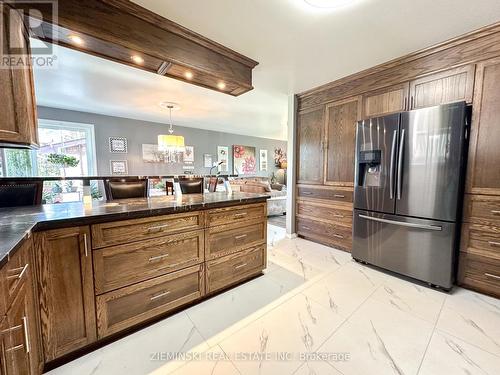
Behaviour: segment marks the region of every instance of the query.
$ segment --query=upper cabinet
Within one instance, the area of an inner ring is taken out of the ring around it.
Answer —
[[[37,120],[32,71],[31,66],[2,66],[0,70],[0,114],[0,144],[23,146],[34,146],[38,145],[37,130]],[[2,22],[1,31],[3,54],[10,52],[23,56],[25,61],[29,60],[30,54],[28,31],[20,14],[12,10],[5,4],[2,8],[2,15],[7,22]]]
[[[409,98],[409,83],[407,82],[397,85],[388,87],[370,92],[363,95],[363,119],[382,116],[393,113],[404,111],[408,108]]]
[[[324,167],[325,184],[329,185],[344,186],[353,186],[354,175],[356,121],[360,120],[361,108],[361,97],[355,97],[344,100],[328,104],[326,108],[326,115],[325,138],[326,138],[325,149],[326,160]]]
[[[467,192],[477,194],[500,195],[500,151],[500,102],[500,91],[499,87],[500,77],[500,57],[477,64],[476,87],[474,97],[474,101],[469,152],[469,164],[467,178]]]
[[[321,106],[298,113],[297,120],[297,182],[304,184],[323,184],[323,160],[324,138],[324,123],[325,111],[324,106]]]
[[[474,77],[475,65],[468,65],[462,67],[441,72],[416,79],[410,82],[410,109],[416,109],[454,102],[465,101],[471,104],[473,97]]]

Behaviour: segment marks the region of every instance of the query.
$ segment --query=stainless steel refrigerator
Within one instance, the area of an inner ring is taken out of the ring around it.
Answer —
[[[354,198],[353,246],[352,255],[354,259],[387,269],[449,290],[454,283],[459,225],[458,221],[461,211],[466,153],[468,112],[466,105],[462,102],[395,114],[358,122],[356,138],[356,160]]]

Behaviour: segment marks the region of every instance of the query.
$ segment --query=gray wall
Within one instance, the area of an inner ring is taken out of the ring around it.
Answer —
[[[142,144],[156,144],[158,134],[167,134],[168,125],[130,119],[38,106],[38,117],[43,119],[94,124],[96,144],[97,167],[99,175],[110,175],[110,160],[128,160],[129,175],[156,175],[183,174],[182,164],[144,163],[142,159]],[[203,168],[203,154],[211,154],[216,162],[217,154],[217,146],[229,146],[229,172],[232,173],[232,145],[237,144],[256,147],[256,154],[261,149],[268,149],[268,172],[257,172],[258,176],[270,176],[272,172],[278,170],[274,166],[274,149],[280,147],[286,150],[287,145],[285,141],[210,131],[193,128],[174,126],[174,134],[184,136],[186,145],[194,146],[195,159],[194,174],[208,174],[209,168]],[[128,141],[128,154],[114,154],[109,152],[109,137],[125,137]],[[258,154],[257,156],[257,170],[259,169]]]

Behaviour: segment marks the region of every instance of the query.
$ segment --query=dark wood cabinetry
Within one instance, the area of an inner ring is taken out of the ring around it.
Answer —
[[[305,184],[322,184],[324,168],[323,162],[324,158],[324,129],[325,109],[323,106],[311,109],[298,113],[297,120],[297,182]]]
[[[28,146],[36,146],[38,142],[36,106],[34,94],[33,77],[31,66],[27,63],[23,67],[19,66],[3,66],[0,70],[0,111],[0,144]],[[5,3],[1,8],[3,12],[0,37],[2,38],[1,43],[4,53],[9,49],[22,57],[25,62],[30,60],[29,32],[23,22],[21,15],[12,9]]]
[[[90,240],[90,228],[86,226],[81,226],[35,233],[35,238],[38,273],[38,289],[40,297],[42,332],[45,360],[50,361],[94,342],[97,338],[96,327],[93,274],[92,267],[92,254]]]
[[[369,92],[363,95],[363,111],[362,115],[363,119],[383,116],[389,114],[403,111],[408,109],[409,101],[409,81],[396,85]]]

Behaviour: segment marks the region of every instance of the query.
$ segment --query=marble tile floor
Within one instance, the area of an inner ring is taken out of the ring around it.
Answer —
[[[268,267],[264,275],[185,310],[52,371],[50,375],[108,375],[119,374],[138,375],[269,374],[273,375],[386,374],[500,374],[500,300],[458,288],[448,294],[425,287],[354,262],[349,254],[297,238],[286,238],[284,228],[268,225]]]

